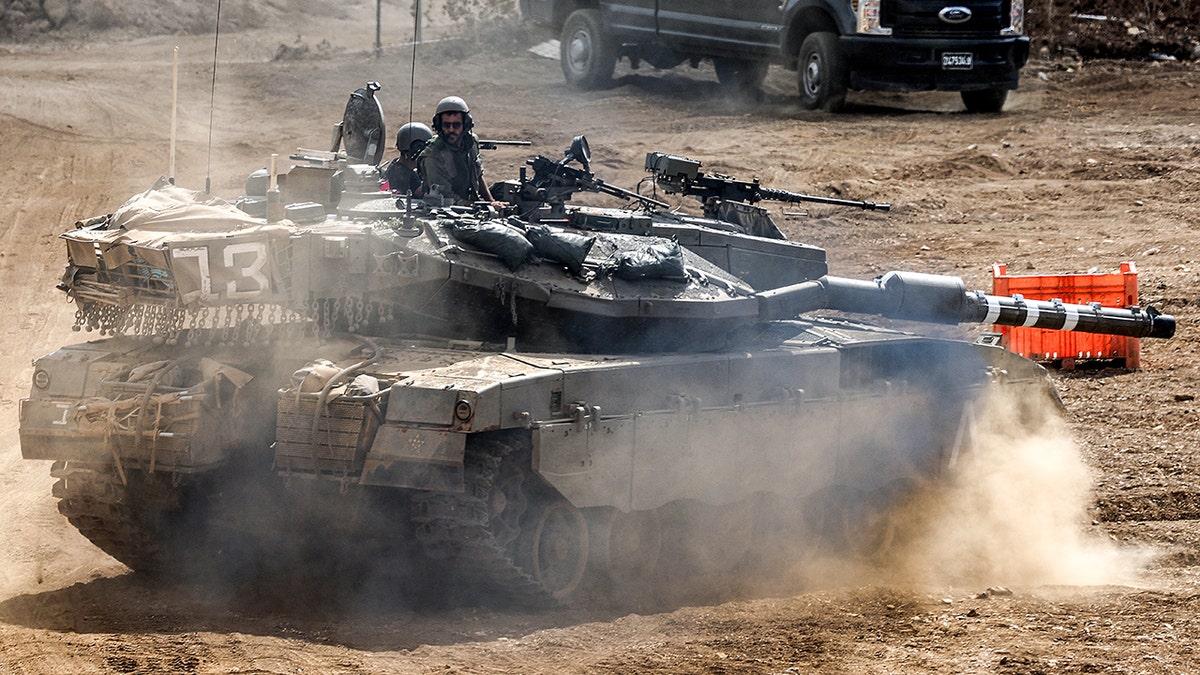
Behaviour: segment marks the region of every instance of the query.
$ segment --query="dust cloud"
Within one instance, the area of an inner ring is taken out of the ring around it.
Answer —
[[[894,513],[891,524],[896,538],[885,556],[884,573],[891,581],[978,586],[1097,585],[1133,582],[1149,553],[1120,547],[1087,531],[1092,482],[1090,473],[1062,418],[1049,413],[1035,424],[1024,418],[1020,404],[1010,395],[997,393],[980,406],[972,449],[960,457],[944,481],[914,497]]]

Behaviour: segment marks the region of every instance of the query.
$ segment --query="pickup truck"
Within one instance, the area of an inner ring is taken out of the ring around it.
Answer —
[[[1029,39],[1023,35],[1025,0],[518,0],[524,18],[559,30],[562,71],[569,85],[583,89],[601,88],[611,81],[617,61],[626,57],[634,69],[644,62],[661,69],[712,60],[719,83],[732,90],[757,90],[772,63],[796,72],[801,102],[806,109],[835,112],[843,108],[847,90],[958,91],[969,112],[999,112],[1010,91],[1018,87],[1019,71],[1029,56]]]

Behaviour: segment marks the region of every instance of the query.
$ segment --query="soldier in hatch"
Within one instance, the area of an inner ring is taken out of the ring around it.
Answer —
[[[389,163],[385,170],[385,176],[391,192],[421,198],[424,194],[421,178],[417,170],[419,155],[433,137],[433,131],[424,124],[411,122],[402,126],[397,133],[396,147],[401,155]]]
[[[478,139],[472,131],[473,123],[468,106],[461,97],[449,96],[441,100],[437,105],[433,119],[433,130],[438,136],[425,147],[418,160],[420,173],[428,194],[438,192],[444,197],[452,198],[457,204],[466,205],[479,201],[493,202],[492,197],[483,177]]]

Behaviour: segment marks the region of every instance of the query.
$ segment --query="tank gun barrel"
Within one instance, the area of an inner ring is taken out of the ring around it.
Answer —
[[[1150,307],[1111,308],[1096,303],[1085,305],[1027,299],[1018,295],[1003,297],[967,290],[963,281],[957,277],[907,272],[890,272],[874,280],[860,280],[828,276],[819,279],[759,293],[759,317],[767,320],[784,318],[819,309],[828,309],[934,323],[982,323],[1138,337],[1171,338],[1175,331],[1175,319]]]

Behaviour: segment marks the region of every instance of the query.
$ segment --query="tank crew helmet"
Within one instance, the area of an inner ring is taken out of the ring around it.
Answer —
[[[473,120],[470,114],[469,108],[466,102],[463,98],[456,96],[447,96],[437,104],[433,118],[433,127],[439,135],[442,133],[441,122],[441,118],[444,113],[451,113],[455,112],[462,113],[463,125],[463,133],[469,132],[473,127]]]
[[[400,153],[415,158],[433,137],[433,131],[425,124],[411,122],[403,125],[398,131],[396,138],[396,148]]]

